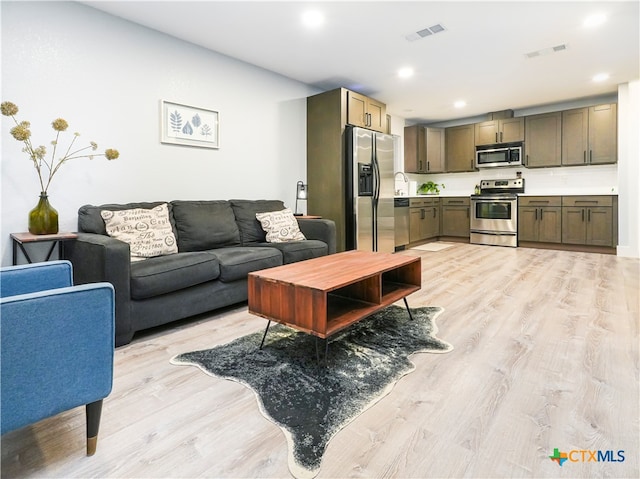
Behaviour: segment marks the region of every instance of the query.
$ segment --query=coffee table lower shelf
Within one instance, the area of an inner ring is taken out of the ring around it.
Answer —
[[[322,338],[328,337],[336,333],[354,323],[392,304],[401,299],[405,299],[405,304],[410,315],[411,315],[406,300],[406,296],[420,289],[419,287],[405,287],[403,288],[396,288],[393,294],[389,294],[385,295],[380,303],[372,303],[351,298],[332,294],[328,294],[326,328],[324,334],[318,334],[313,331],[309,331],[310,334],[314,334]]]

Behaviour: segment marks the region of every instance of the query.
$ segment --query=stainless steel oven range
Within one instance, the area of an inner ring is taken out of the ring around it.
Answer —
[[[524,193],[524,179],[519,177],[514,179],[482,180],[480,184],[480,194],[471,195],[470,236],[470,243],[514,247],[518,247],[517,227],[518,193]]]

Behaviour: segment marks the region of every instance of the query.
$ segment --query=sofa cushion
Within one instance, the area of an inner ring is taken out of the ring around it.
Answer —
[[[325,242],[318,240],[305,240],[303,241],[297,241],[277,243],[261,243],[259,246],[269,247],[278,249],[283,254],[283,263],[287,264],[317,257],[328,255],[328,246]]]
[[[286,208],[284,210],[271,212],[257,213],[256,216],[266,234],[266,241],[270,243],[279,243],[291,241],[298,241],[306,239],[300,230],[297,220],[290,209]]]
[[[284,210],[285,206],[281,200],[242,200],[234,199],[230,200],[240,232],[240,238],[242,246],[257,243],[261,243],[266,241],[266,233],[262,228],[260,223],[256,218],[256,213],[259,213]]]
[[[130,245],[130,252],[132,259],[141,259],[178,253],[176,239],[169,218],[168,205],[164,203],[151,209],[136,208],[127,210],[116,211],[108,210],[102,210],[101,215],[105,223],[105,227],[108,235]]]
[[[274,248],[262,247],[233,247],[211,250],[210,252],[218,258],[220,265],[220,275],[219,279],[224,282],[229,282],[241,279],[246,279],[248,273],[259,270],[282,265],[283,264],[282,255],[279,250]]]
[[[231,205],[228,201],[221,200],[219,201],[172,201],[174,219],[177,232],[178,251],[200,251],[240,244],[240,234]]]
[[[220,267],[217,257],[209,252],[190,252],[152,258],[139,262],[131,263],[131,297],[138,300],[152,297],[190,287],[198,284],[217,279],[220,275]]]
[[[101,215],[101,211],[106,210],[116,211],[140,208],[145,209],[151,209],[165,203],[168,204],[169,217],[173,228],[172,205],[163,200],[157,202],[141,202],[122,204],[106,204],[97,206],[93,205],[85,205],[79,208],[78,215],[78,231],[82,232],[107,235],[104,221]],[[176,233],[174,227],[174,234]]]

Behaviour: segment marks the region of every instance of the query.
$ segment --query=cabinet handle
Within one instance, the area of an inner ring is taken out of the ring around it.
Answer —
[[[503,140],[503,133],[501,130],[500,135],[500,142],[504,141]]]
[[[427,171],[431,170],[430,169],[430,163],[431,162],[427,161]]]
[[[541,207],[540,212],[540,221],[544,220],[543,219],[543,210]]]
[[[589,153],[589,164],[593,163],[592,162],[592,150],[590,150]]]
[[[426,218],[425,211],[424,209],[421,209],[421,219],[425,219]],[[583,213],[584,215],[584,212]]]
[[[586,150],[584,150],[583,153],[583,163],[587,164],[585,163],[587,163],[586,154]]]
[[[496,132],[495,135],[495,140],[497,144],[498,141],[498,132]]]
[[[537,216],[538,209],[536,208],[534,211],[534,218],[537,222],[538,217]]]
[[[584,222],[585,218],[585,211],[586,210],[582,209],[582,222]]]
[[[436,218],[437,210],[434,206],[433,211],[433,218]]]
[[[467,207],[466,212],[467,210],[467,218],[471,217],[470,216],[470,207]]]
[[[592,221],[591,220],[591,211],[592,210],[588,209],[588,222]]]

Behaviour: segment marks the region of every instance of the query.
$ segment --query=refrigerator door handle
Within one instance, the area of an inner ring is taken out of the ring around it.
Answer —
[[[374,185],[373,190],[372,206],[373,240],[373,251],[378,252],[378,203],[380,195],[380,174],[379,165],[376,156],[376,151],[375,144],[376,146],[375,136],[373,137],[372,160]]]

